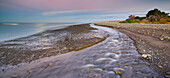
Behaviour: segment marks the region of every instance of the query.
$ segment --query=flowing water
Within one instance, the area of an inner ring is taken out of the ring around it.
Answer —
[[[64,54],[61,54],[61,55],[44,58],[26,65],[19,68],[19,70],[16,69],[10,70],[14,72],[7,73],[7,75],[6,75],[2,73],[0,75],[2,74],[7,77],[8,75],[12,75],[16,74],[22,77],[39,78],[146,78],[159,77],[158,73],[154,72],[148,65],[148,63],[144,62],[140,59],[141,55],[139,54],[138,53],[134,45],[133,46],[133,41],[127,36],[126,35],[114,30],[110,28],[98,26],[91,24],[89,25],[92,27],[100,29],[95,31],[98,32],[104,33],[109,35],[109,37],[104,41],[91,47],[84,49],[80,51],[75,51]],[[29,72],[32,72],[28,74],[25,74],[29,71]],[[21,72],[22,70],[22,73],[18,73]]]

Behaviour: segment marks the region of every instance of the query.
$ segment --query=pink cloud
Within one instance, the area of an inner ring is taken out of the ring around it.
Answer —
[[[54,15],[58,14],[71,13],[81,13],[90,12],[94,12],[107,11],[106,9],[95,9],[91,10],[67,10],[57,11],[53,11],[43,12],[42,15]]]
[[[64,9],[98,9],[112,7],[110,6],[117,5],[115,4],[119,1],[117,0],[11,0],[14,2],[20,5],[36,9],[45,10],[47,9],[48,10]]]
[[[11,3],[11,5],[4,3],[0,3],[0,7],[7,7],[5,8],[15,9],[24,10],[24,8],[16,6],[17,5],[12,5]]]

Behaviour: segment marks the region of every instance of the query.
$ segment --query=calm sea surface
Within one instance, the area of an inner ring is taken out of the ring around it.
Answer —
[[[18,38],[23,37],[30,35],[36,34],[37,33],[42,32],[49,29],[54,29],[63,27],[71,25],[71,23],[0,23],[0,42],[3,41],[10,40]]]

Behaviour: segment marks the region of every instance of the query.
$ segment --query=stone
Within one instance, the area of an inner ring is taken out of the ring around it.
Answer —
[[[166,78],[170,78],[170,75],[165,75]]]
[[[12,75],[11,78],[17,78],[17,75]]]
[[[166,72],[166,75],[170,75],[170,72]]]
[[[155,76],[154,76],[151,78],[159,78]]]
[[[48,66],[52,66],[54,64],[50,63],[49,62]]]
[[[151,59],[151,55],[149,54],[142,54],[142,58],[147,59],[147,60]]]
[[[122,74],[121,71],[115,71],[114,70],[115,74],[121,75]]]
[[[165,39],[161,37],[160,40],[163,41]]]
[[[162,68],[164,68],[160,65],[157,67]]]
[[[114,68],[114,73],[119,75],[123,74],[121,73],[124,72],[124,68]]]
[[[5,71],[5,69],[2,69],[2,71]]]

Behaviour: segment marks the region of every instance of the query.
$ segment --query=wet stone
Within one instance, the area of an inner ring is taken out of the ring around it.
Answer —
[[[17,75],[12,75],[11,78],[17,78]]]
[[[151,55],[149,54],[142,54],[142,58],[147,59],[147,60],[151,59]]]
[[[52,66],[54,64],[50,63],[49,62],[48,66]]]
[[[166,72],[166,75],[170,75],[170,72]]]
[[[115,71],[114,70],[115,74],[121,75],[123,73],[120,71]]]
[[[97,73],[103,73],[103,69],[99,68],[94,68],[93,71]]]
[[[170,78],[170,75],[165,75],[166,78]]]
[[[103,75],[103,77],[101,78],[118,78],[116,74],[112,71],[107,71],[107,73]]]
[[[92,47],[95,47],[93,48],[84,50],[77,52],[75,52],[75,55],[71,56],[68,57],[70,58],[65,58],[61,64],[59,63],[58,65],[54,63],[56,65],[51,64],[48,62],[44,65],[53,66],[62,66],[58,68],[55,71],[50,67],[40,73],[40,75],[46,75],[46,77],[50,75],[50,76],[54,74],[60,77],[57,78],[60,78],[64,76],[71,75],[71,76],[64,78],[122,78],[143,78],[153,74],[154,73],[153,70],[148,67],[145,62],[138,58],[142,57],[135,50],[131,50],[131,48],[125,48],[129,46],[130,46],[129,43],[130,41],[125,38],[127,37],[123,34],[119,33],[116,32],[118,31],[110,30],[111,33],[108,39],[107,40],[109,41],[102,42],[105,44],[100,44]],[[118,39],[116,44],[108,43],[111,42],[113,38],[118,38]],[[143,55],[144,59],[145,58],[151,57],[151,55]],[[71,69],[77,68],[78,72]],[[52,71],[52,74],[48,72],[46,71]],[[104,49],[104,47],[109,47],[106,49]],[[110,29],[104,29],[107,31]],[[153,76],[149,77],[147,78],[153,78],[151,77]],[[79,74],[79,76],[76,75]],[[115,36],[117,35],[118,37]],[[56,58],[59,59],[61,58]]]
[[[157,67],[162,68],[164,68],[160,65]]]

